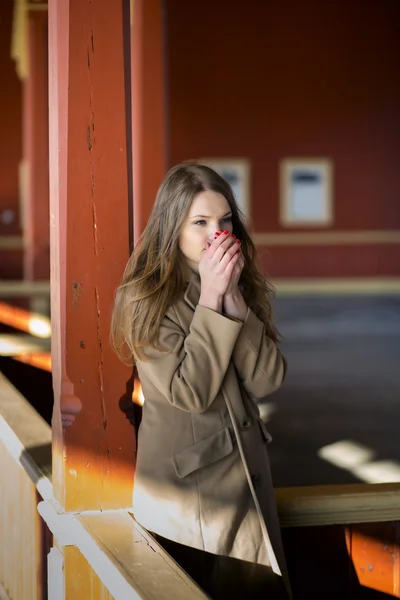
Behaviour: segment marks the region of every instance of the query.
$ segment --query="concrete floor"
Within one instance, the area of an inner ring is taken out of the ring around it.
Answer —
[[[330,484],[382,480],[400,481],[400,297],[323,297],[277,297],[276,302],[276,319],[281,332],[285,338],[282,349],[290,364],[285,385],[261,406],[274,440],[269,447],[275,487],[302,485]],[[320,457],[317,452],[328,445],[346,441],[374,454],[367,459],[344,459],[362,466],[367,465],[368,477],[363,470],[339,466]]]

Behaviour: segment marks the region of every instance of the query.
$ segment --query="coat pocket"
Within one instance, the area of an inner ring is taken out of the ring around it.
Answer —
[[[172,458],[176,473],[178,477],[182,478],[199,469],[210,465],[227,456],[233,451],[233,445],[229,428],[225,428],[175,454]]]
[[[262,419],[260,418],[259,417],[258,421],[261,431],[262,435],[266,441],[268,443],[272,442],[273,439],[271,435],[268,431]]]

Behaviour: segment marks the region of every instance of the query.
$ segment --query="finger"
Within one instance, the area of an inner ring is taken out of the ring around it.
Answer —
[[[214,257],[215,253],[217,250],[221,245],[224,240],[225,237],[222,233],[221,235],[215,238],[214,239],[212,243],[210,243],[208,254],[210,258]]]
[[[236,243],[234,243],[225,253],[220,262],[221,267],[226,270],[227,264],[233,259],[231,258],[235,257],[235,259],[239,259],[241,252]]]
[[[240,242],[235,238],[237,237],[229,236],[228,239],[224,240],[215,251],[213,255],[216,260],[220,262],[228,251],[234,253],[240,244]]]
[[[208,251],[208,255],[211,259],[213,257],[216,251],[226,239],[224,239],[226,236],[222,234],[218,237],[215,237],[213,241],[209,243],[209,241],[205,242],[205,250]]]
[[[233,271],[239,259],[240,254],[235,254],[230,260],[226,266],[225,271],[225,275],[230,278],[232,277],[233,273]]]
[[[244,261],[242,253],[239,248],[239,250],[237,250],[238,257],[238,261],[236,265],[235,269],[240,270],[241,270],[244,265]]]
[[[234,275],[238,280],[242,272],[244,266],[244,262],[243,257],[241,252],[239,255],[238,261],[235,264],[233,272],[233,277]]]
[[[221,246],[224,245],[224,246],[229,245],[235,241],[236,237],[234,234],[230,234],[227,230],[221,233],[217,232],[214,237],[212,244],[215,250]]]

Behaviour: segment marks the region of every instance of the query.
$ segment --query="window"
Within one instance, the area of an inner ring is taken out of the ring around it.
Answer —
[[[286,159],[281,162],[280,216],[280,223],[286,227],[297,227],[318,226],[327,227],[332,225],[333,221],[332,190],[332,166],[331,161],[318,159]]]

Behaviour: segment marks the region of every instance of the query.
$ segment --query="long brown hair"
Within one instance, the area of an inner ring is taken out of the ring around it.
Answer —
[[[185,261],[179,247],[179,234],[194,199],[200,192],[209,190],[222,194],[227,201],[232,212],[233,233],[241,240],[241,248],[245,262],[239,283],[242,287],[245,301],[252,306],[266,326],[267,334],[276,342],[279,336],[273,321],[271,302],[273,289],[260,272],[255,263],[256,249],[244,225],[244,217],[237,205],[230,185],[222,177],[209,167],[192,163],[183,163],[174,167],[168,172],[159,189],[151,215],[143,232],[126,266],[122,281],[116,292],[112,318],[111,335],[113,347],[122,360],[133,360],[134,356],[142,360],[146,359],[145,349],[151,347],[160,350],[158,335],[160,324],[168,309],[184,293],[186,266]]]

